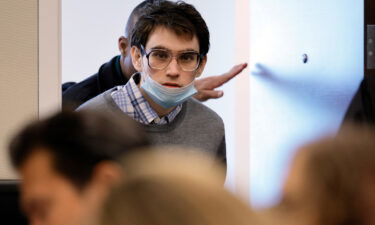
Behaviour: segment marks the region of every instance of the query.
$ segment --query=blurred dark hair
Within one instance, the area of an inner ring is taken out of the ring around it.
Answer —
[[[137,46],[140,50],[141,45],[145,47],[150,34],[154,31],[155,28],[161,26],[174,31],[178,35],[187,37],[191,39],[196,35],[199,41],[200,53],[204,56],[208,53],[210,44],[209,41],[209,31],[205,22],[200,13],[196,10],[194,6],[181,1],[176,2],[168,1],[158,1],[158,3],[151,4],[146,7],[142,8],[143,12],[136,23],[131,35],[131,46]]]
[[[120,160],[120,156],[139,148],[149,144],[143,131],[132,119],[124,115],[115,116],[111,113],[111,118],[103,114],[87,111],[74,112],[66,110],[58,113],[48,118],[30,123],[17,134],[11,141],[9,148],[10,157],[13,166],[19,169],[32,153],[41,149],[47,151],[52,157],[54,169],[60,174],[66,177],[75,185],[79,188],[83,188],[91,178],[93,170],[98,163],[106,160],[115,161]]]

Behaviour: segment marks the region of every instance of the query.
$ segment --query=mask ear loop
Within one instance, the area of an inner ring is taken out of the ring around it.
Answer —
[[[140,50],[142,52],[140,52],[142,56],[141,65],[142,69],[141,76],[141,80],[140,84],[143,84],[141,83],[145,82],[146,76],[150,76],[148,72],[145,72],[149,69],[148,62],[148,60],[144,58],[147,56],[141,53],[143,52]],[[147,63],[145,63],[145,59],[146,61]]]

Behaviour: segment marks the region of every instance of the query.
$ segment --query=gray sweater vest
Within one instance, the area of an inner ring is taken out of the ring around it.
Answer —
[[[224,127],[223,121],[215,112],[194,99],[192,98],[184,102],[180,112],[171,123],[164,125],[148,125],[142,124],[149,136],[151,143],[155,145],[177,145],[201,149],[201,150],[214,155],[221,161],[226,162],[226,149]],[[120,113],[125,115],[113,100],[110,93],[117,89],[113,88],[99,95],[80,106],[77,110],[93,110],[107,113]]]

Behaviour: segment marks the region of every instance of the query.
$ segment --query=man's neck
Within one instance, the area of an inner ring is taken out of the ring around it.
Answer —
[[[130,69],[126,68],[126,66],[124,62],[125,58],[123,55],[120,55],[120,60],[119,58],[120,64],[120,66],[122,74],[126,79],[127,80],[129,80],[132,74],[131,73],[130,74],[128,70]]]
[[[150,105],[153,110],[157,113],[159,117],[162,117],[168,114],[176,108],[176,107],[167,108],[167,109],[162,107],[158,104],[154,102],[140,86],[140,84],[138,84],[138,86],[142,95]]]

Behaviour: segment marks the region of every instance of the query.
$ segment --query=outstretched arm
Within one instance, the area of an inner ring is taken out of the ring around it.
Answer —
[[[234,66],[227,72],[221,75],[213,76],[205,77],[207,78],[197,79],[195,82],[195,86],[198,91],[198,93],[193,97],[200,101],[205,101],[209,99],[214,99],[219,98],[223,96],[223,91],[218,90],[214,90],[217,88],[221,86],[229,81],[241,72],[247,67],[247,63],[243,63]]]

